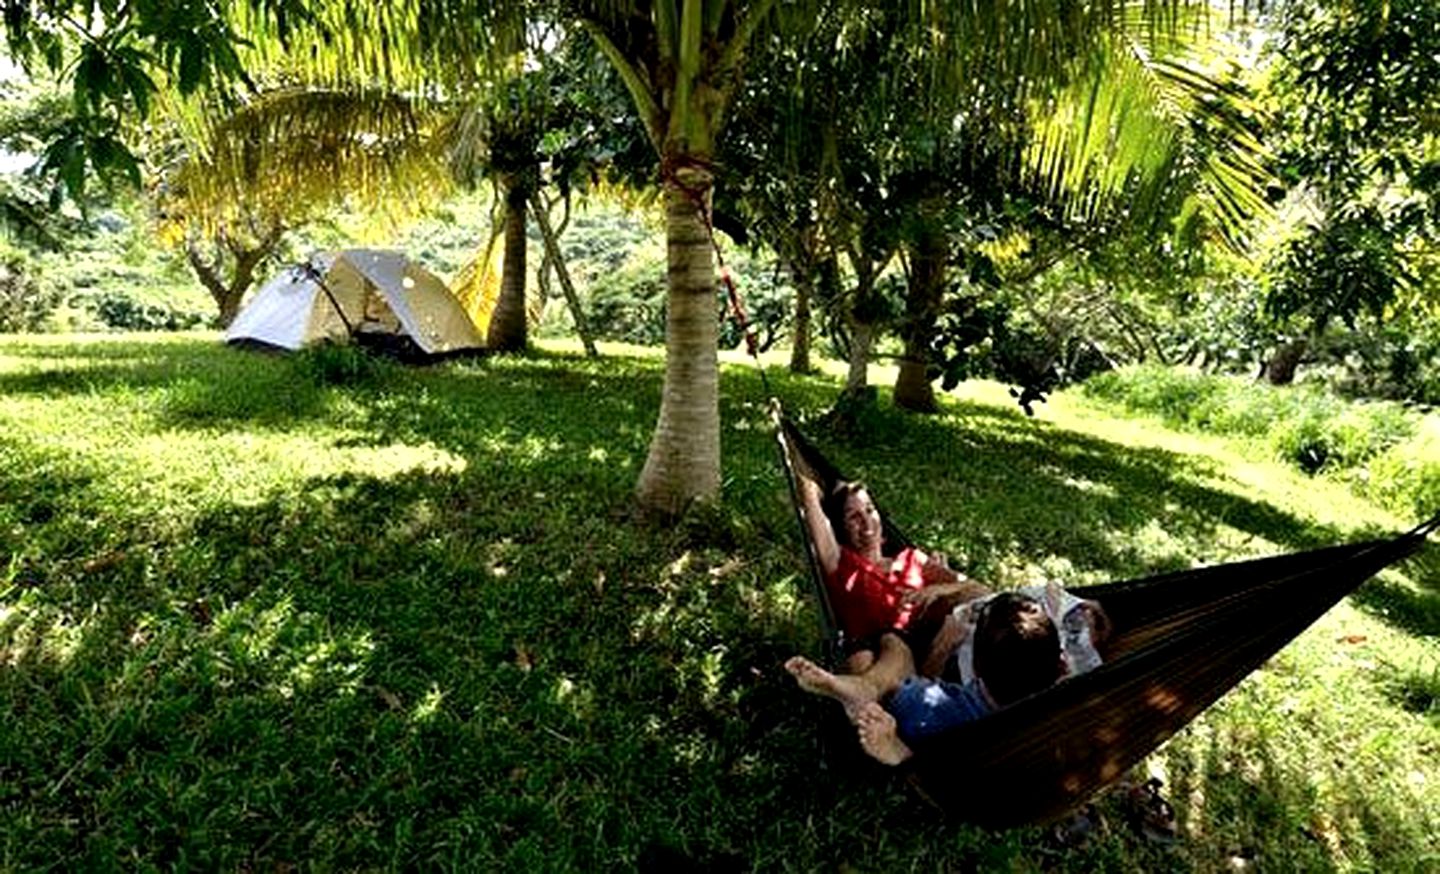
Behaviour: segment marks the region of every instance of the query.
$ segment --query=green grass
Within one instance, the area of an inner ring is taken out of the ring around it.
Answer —
[[[1423,415],[1395,402],[1350,403],[1313,384],[1278,387],[1240,376],[1205,373],[1194,369],[1144,365],[1105,372],[1086,381],[1083,392],[1134,412],[1155,415],[1177,427],[1249,439],[1266,452],[1306,472],[1346,482],[1360,494],[1402,514],[1429,515],[1440,505],[1440,415]]]
[[[662,363],[655,353],[613,347],[596,363],[563,350],[424,369],[237,353],[203,334],[119,339],[0,339],[0,823],[0,870],[456,867],[479,870],[974,870],[1229,870],[1236,858],[1263,870],[1433,870],[1440,861],[1439,561],[1434,549],[1368,584],[1148,760],[1180,814],[1180,841],[1152,846],[1122,824],[1115,800],[1100,801],[1110,826],[1082,849],[1060,850],[1041,829],[994,833],[944,820],[883,770],[860,763],[827,703],[798,693],[779,666],[790,653],[818,651],[817,622],[754,368],[727,365],[723,379],[725,504],[660,528],[633,517],[629,498],[656,414]],[[1001,585],[1049,574],[1090,582],[1367,536],[1410,524],[1362,502],[1340,483],[1311,479],[1220,438],[1180,434],[1081,397],[1061,394],[1029,421],[993,385],[971,384],[932,419],[881,410],[865,439],[810,431],[843,468],[864,476],[910,534]],[[803,417],[821,413],[837,391],[831,377],[798,378],[769,372],[788,409]]]

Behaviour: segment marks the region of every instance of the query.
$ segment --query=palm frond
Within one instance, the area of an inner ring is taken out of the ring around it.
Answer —
[[[433,102],[376,92],[290,87],[261,93],[240,109],[204,124],[207,108],[177,111],[176,118],[191,112],[204,132],[167,177],[168,209],[181,211],[188,219],[211,225],[233,221],[237,216],[255,214],[290,216],[341,204],[372,211],[403,212],[438,200],[454,186],[436,151],[434,132],[442,126],[448,108]]]
[[[495,80],[516,69],[535,8],[530,3],[471,0],[336,0],[310,5],[308,15],[299,20],[277,20],[249,0],[230,0],[236,29],[248,39],[240,57],[247,67],[321,85],[338,87],[356,84],[430,96],[451,96],[480,82]]]
[[[500,296],[504,257],[503,246],[499,245],[503,225],[499,222],[491,222],[492,230],[487,241],[468,262],[463,265],[450,284],[451,289],[479,331],[484,337]]]
[[[1157,31],[1140,15],[1125,18],[1126,32],[1106,41],[1085,74],[1073,80],[1048,106],[1036,108],[1040,120],[1025,158],[1034,178],[1076,218],[1092,220],[1104,214],[1134,219],[1188,188],[1194,200],[1186,208],[1204,217],[1234,249],[1243,246],[1253,220],[1270,212],[1263,192],[1271,177],[1265,165],[1265,150],[1252,128],[1258,111],[1244,90],[1222,72],[1212,72],[1216,59],[1224,63],[1227,47],[1205,16],[1192,12],[1171,29]]]

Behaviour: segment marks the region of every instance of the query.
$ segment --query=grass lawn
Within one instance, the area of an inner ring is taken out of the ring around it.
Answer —
[[[631,517],[629,499],[656,416],[662,364],[657,352],[615,348],[595,362],[556,346],[530,356],[409,369],[384,364],[344,372],[334,356],[271,357],[225,349],[209,333],[140,338],[0,338],[0,870],[453,868],[492,870],[1279,870],[1433,871],[1440,867],[1440,551],[1436,546],[1364,587],[1145,762],[1178,812],[1179,840],[1158,845],[1125,825],[1117,798],[1099,802],[1108,825],[1080,849],[1061,849],[1043,828],[994,833],[945,820],[891,775],[858,759],[828,703],[799,693],[779,666],[790,653],[819,651],[818,622],[754,367],[724,369],[725,505],[659,528]],[[1062,394],[1028,420],[996,385],[972,384],[946,399],[944,415],[921,419],[882,409],[865,439],[809,430],[840,467],[863,476],[915,540],[938,547],[975,576],[1009,586],[1052,574],[1080,584],[1325,544],[1410,527],[1327,481],[1309,479],[1224,440],[1183,434]],[[772,368],[772,385],[800,419],[823,412],[838,388],[832,376],[793,377]]]

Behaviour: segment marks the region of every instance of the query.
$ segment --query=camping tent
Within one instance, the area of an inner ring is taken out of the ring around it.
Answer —
[[[354,249],[316,254],[307,261],[287,267],[265,284],[232,323],[224,338],[230,343],[251,343],[293,350],[324,340],[352,340],[422,357],[433,357],[483,348],[483,339],[464,310],[443,282],[399,251]]]

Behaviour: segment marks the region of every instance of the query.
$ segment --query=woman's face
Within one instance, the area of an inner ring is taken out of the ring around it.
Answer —
[[[857,549],[864,549],[879,544],[882,534],[880,514],[865,490],[860,490],[853,493],[847,498],[844,508],[844,527],[851,545]]]

